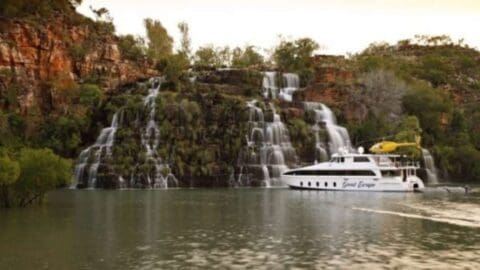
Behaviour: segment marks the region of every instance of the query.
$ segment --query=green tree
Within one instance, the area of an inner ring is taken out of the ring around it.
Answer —
[[[423,82],[416,82],[403,98],[403,106],[407,114],[417,116],[424,131],[424,140],[429,146],[439,142],[438,140],[444,138],[445,135],[443,131],[445,118],[447,118],[452,109],[451,101],[442,93],[437,89],[435,89]]]
[[[102,91],[97,85],[93,84],[82,84],[80,88],[80,93],[79,100],[80,104],[81,104],[85,106],[90,106],[94,107],[98,105],[103,98],[103,93]]]
[[[18,180],[20,173],[20,167],[18,162],[9,158],[5,153],[2,153],[2,156],[0,156],[0,202],[3,207],[10,207],[11,202],[10,201],[9,187],[14,184]]]
[[[419,77],[428,81],[432,83],[434,87],[447,83],[449,80],[449,78],[454,71],[448,58],[444,57],[440,54],[432,54],[426,56],[421,59],[421,63],[417,72]]]
[[[142,60],[145,55],[146,48],[145,47],[145,42],[143,38],[139,37],[135,37],[132,35],[127,35],[123,36],[120,36],[118,42],[119,49],[123,57],[130,60],[135,61]]]
[[[281,40],[279,44],[275,48],[272,57],[275,63],[281,71],[288,72],[295,72],[299,74],[303,81],[307,81],[311,77],[313,73],[313,66],[314,64],[312,56],[313,56],[314,52],[320,48],[319,44],[313,40],[309,38],[302,38],[294,41]]]
[[[231,53],[229,47],[215,47],[212,45],[206,45],[208,46],[201,47],[196,51],[194,59],[194,65],[200,67],[216,67],[229,66],[231,59]]]
[[[81,137],[80,132],[85,125],[82,120],[71,116],[61,116],[59,117],[51,117],[44,122],[46,123],[42,126],[42,130],[38,139],[38,145],[45,146],[50,148],[57,153],[63,156],[73,156],[81,143]]]
[[[188,58],[186,59],[190,59],[191,55],[191,40],[189,32],[189,26],[186,22],[182,22],[177,25],[181,34],[180,45],[180,49],[178,53],[183,54]]]
[[[167,57],[172,54],[173,46],[173,38],[169,35],[167,31],[161,23],[160,21],[148,18],[143,21],[145,26],[148,40],[148,44],[147,55],[156,62]]]
[[[173,84],[173,88],[176,89],[179,87],[179,83],[189,66],[189,61],[187,57],[182,53],[176,53],[178,54],[173,54],[166,57],[159,62],[156,67],[161,73],[165,75],[168,81]]]
[[[3,153],[0,157],[0,201],[3,207],[19,206],[23,207],[33,203],[41,203],[47,191],[60,187],[68,185],[72,177],[71,172],[71,161],[60,157],[56,155],[49,149],[40,149],[22,148],[18,154],[18,161],[13,160]]]
[[[55,188],[65,186],[69,184],[72,178],[71,169],[72,165],[70,160],[64,159],[56,155],[49,149],[33,149],[26,148],[21,149],[19,157],[20,171],[19,181],[16,182],[14,188],[15,189],[16,201],[19,206],[23,207],[32,203],[41,202],[44,197],[46,192]]]
[[[248,46],[244,49],[240,49],[242,48],[236,47],[232,52],[232,67],[239,68],[244,68],[257,65],[260,65],[264,63],[264,59],[262,55],[256,51],[255,47],[253,46]]]
[[[203,66],[207,67],[210,66],[217,67],[215,66],[220,66],[220,60],[213,45],[207,45],[209,46],[201,47],[196,51],[195,56],[195,60],[194,65],[197,66]]]

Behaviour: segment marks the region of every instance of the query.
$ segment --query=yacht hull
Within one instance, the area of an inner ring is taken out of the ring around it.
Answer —
[[[400,177],[378,178],[357,177],[357,178],[311,176],[293,176],[283,175],[282,180],[286,185],[293,189],[313,190],[336,191],[365,191],[388,192],[420,192],[425,188],[422,180],[416,176],[410,176],[404,180]]]

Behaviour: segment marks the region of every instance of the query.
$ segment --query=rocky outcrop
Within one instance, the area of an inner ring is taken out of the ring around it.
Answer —
[[[352,108],[348,106],[348,96],[351,89],[359,86],[355,84],[355,80],[353,71],[347,67],[346,61],[343,57],[329,56],[315,56],[315,71],[312,79],[305,88],[298,91],[293,94],[293,101],[296,103],[301,103],[304,101],[319,102],[323,103],[332,108],[342,112],[347,119],[354,119],[359,117],[356,111]]]
[[[305,88],[294,93],[293,98],[294,102],[298,104],[307,101],[320,102],[330,107],[337,115],[342,120],[350,123],[355,122],[360,123],[368,117],[369,110],[364,106],[359,106],[354,95],[355,91],[362,91],[365,87],[359,79],[359,74],[353,61],[342,56],[318,55],[314,57],[315,68],[313,77]]]
[[[205,70],[197,72],[196,81],[201,91],[205,91],[209,89],[216,92],[233,95],[246,96],[250,96],[254,94],[260,94],[261,90],[262,79],[263,77],[261,73],[255,70],[243,69],[219,69],[217,70]]]
[[[81,82],[89,77],[95,77],[104,89],[111,89],[121,84],[152,76],[156,73],[145,63],[133,63],[123,59],[116,43],[116,37],[107,35],[103,36],[94,33],[89,25],[76,26],[69,24],[61,16],[54,19],[45,20],[44,24],[33,24],[22,20],[0,19],[0,73],[0,88],[6,88],[14,81],[22,89],[18,94],[20,112],[25,112],[34,105],[41,105],[40,96],[45,96],[45,85],[52,86],[51,82],[60,82],[61,86],[69,85],[73,82]],[[57,100],[54,96],[57,91],[50,91],[53,100]],[[95,39],[91,38],[95,34]]]

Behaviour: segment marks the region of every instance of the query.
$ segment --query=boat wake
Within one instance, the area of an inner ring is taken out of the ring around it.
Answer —
[[[480,209],[473,204],[457,203],[438,203],[434,206],[430,205],[410,204],[400,204],[417,212],[411,213],[406,212],[385,210],[367,208],[355,207],[351,208],[354,210],[379,214],[392,215],[402,217],[427,220],[435,222],[445,223],[453,225],[475,228],[480,228]]]

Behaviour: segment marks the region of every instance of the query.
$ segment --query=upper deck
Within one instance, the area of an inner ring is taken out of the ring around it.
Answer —
[[[382,154],[365,154],[347,153],[345,154],[334,154],[330,161],[320,163],[306,167],[294,169],[295,171],[300,170],[376,170],[399,170],[408,169],[412,170],[419,168],[419,163],[407,159],[406,157],[398,155]]]

